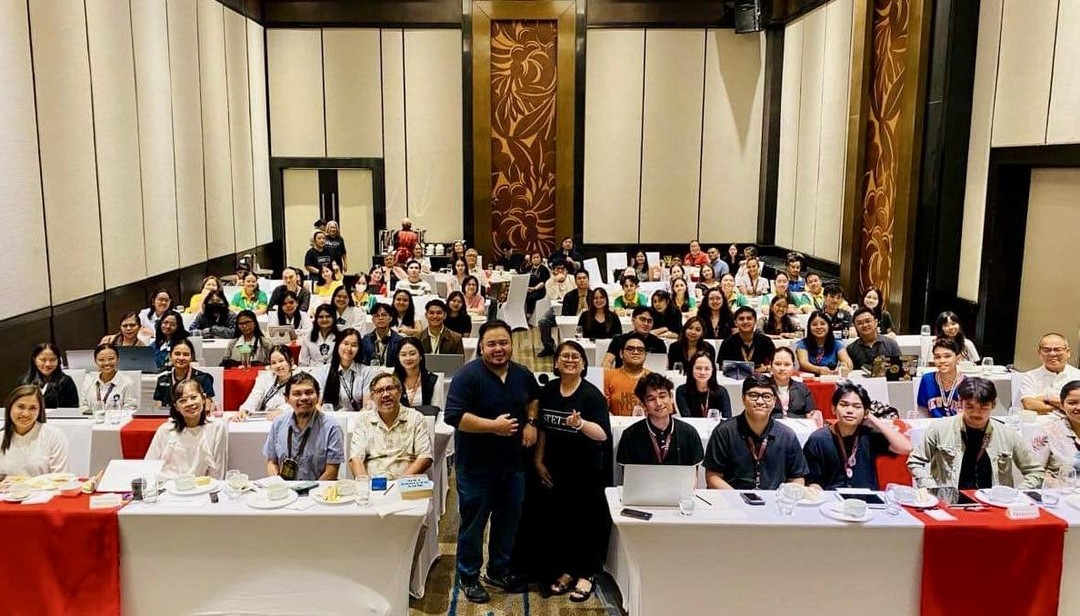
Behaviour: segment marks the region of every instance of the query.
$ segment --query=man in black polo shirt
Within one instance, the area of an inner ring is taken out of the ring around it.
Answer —
[[[743,381],[742,392],[745,411],[734,419],[723,422],[714,429],[705,452],[706,484],[711,489],[775,490],[785,482],[804,484],[809,471],[804,455],[794,431],[770,418],[776,397],[775,387],[769,376],[754,374]]]
[[[616,461],[620,464],[680,465],[688,466],[700,463],[704,455],[700,436],[695,428],[674,418],[675,410],[672,382],[660,373],[649,373],[638,381],[635,387],[635,395],[643,402],[646,418],[631,425],[624,431],[618,447]]]
[[[659,338],[651,333],[654,321],[650,308],[646,306],[638,306],[633,309],[631,320],[633,331],[615,336],[612,340],[604,357],[602,367],[607,368],[617,368],[622,365],[621,350],[631,333],[637,333],[645,338],[646,353],[656,353],[667,354],[667,345]]]
[[[852,327],[852,316],[849,310],[843,308],[844,300],[842,287],[836,284],[829,284],[824,287],[824,306],[821,311],[838,339],[850,336]]]
[[[469,602],[482,603],[489,601],[489,595],[480,581],[484,532],[490,516],[489,559],[484,582],[509,592],[521,591],[525,585],[510,571],[510,561],[524,494],[523,462],[526,448],[531,447],[537,439],[536,423],[539,412],[539,387],[532,373],[525,367],[512,361],[511,329],[504,321],[492,320],[481,326],[479,333],[479,360],[470,361],[454,377],[446,401],[445,422],[455,427],[456,471],[460,519],[457,548],[457,569],[460,586]]]
[[[847,351],[855,369],[871,368],[876,357],[897,357],[901,356],[901,350],[897,342],[890,337],[879,335],[878,320],[871,309],[864,307],[860,307],[854,313],[853,322],[858,338],[847,346]]]
[[[741,361],[752,362],[756,372],[764,372],[769,369],[775,350],[775,345],[769,337],[755,330],[757,318],[756,311],[748,306],[741,306],[735,312],[734,317],[737,331],[722,342],[719,351],[719,358],[723,361]]]

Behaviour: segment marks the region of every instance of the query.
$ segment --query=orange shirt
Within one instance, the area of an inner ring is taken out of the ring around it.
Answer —
[[[634,393],[634,389],[638,380],[650,372],[644,368],[638,375],[632,376],[622,368],[604,370],[604,394],[608,402],[609,410],[612,415],[631,416],[634,407],[642,404]]]

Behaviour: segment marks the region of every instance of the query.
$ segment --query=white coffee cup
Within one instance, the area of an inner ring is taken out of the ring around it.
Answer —
[[[266,491],[269,500],[281,500],[287,497],[290,488],[286,484],[276,483],[269,486]]]
[[[10,497],[21,500],[27,498],[32,493],[32,488],[28,485],[24,483],[18,483],[11,486],[8,491]]]
[[[181,475],[175,478],[174,483],[175,488],[180,491],[188,491],[194,489],[196,484],[196,480],[194,476],[189,474]]]
[[[339,495],[344,496],[350,496],[355,494],[356,488],[354,481],[346,480],[339,480],[334,483]]]
[[[990,491],[990,499],[995,502],[1002,503],[1009,503],[1015,501],[1019,494],[1018,490],[1012,487],[1004,485],[998,485],[992,487]]]
[[[862,518],[867,513],[867,503],[861,500],[855,499],[843,499],[842,504],[843,510],[845,514],[854,518]]]
[[[798,501],[806,497],[808,491],[806,487],[795,483],[785,483],[780,486],[779,492],[791,500]]]

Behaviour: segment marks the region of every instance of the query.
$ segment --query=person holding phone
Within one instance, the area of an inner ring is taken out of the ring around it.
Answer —
[[[705,453],[706,482],[709,489],[775,490],[785,482],[805,484],[805,478],[809,473],[807,463],[794,431],[774,420],[772,414],[776,399],[775,385],[768,375],[754,374],[744,380],[742,390],[745,411],[733,420],[720,423],[713,430]]]
[[[833,411],[838,420],[835,424],[823,427],[812,433],[803,448],[809,470],[807,481],[810,486],[828,490],[843,488],[859,488],[878,490],[878,485],[875,464],[878,455],[904,455],[912,451],[911,441],[886,421],[870,414],[871,400],[863,386],[847,382],[841,382],[832,396]]]

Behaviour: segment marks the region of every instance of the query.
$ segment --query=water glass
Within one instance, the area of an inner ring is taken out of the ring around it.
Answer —
[[[983,367],[990,367],[994,366],[994,361],[993,357],[991,357],[987,356],[982,358],[981,362]]]
[[[905,415],[905,419],[909,421],[917,420],[921,418],[920,412],[916,409],[912,409],[907,411]]]
[[[583,335],[583,328],[579,326],[578,325],[575,329],[575,339],[580,341],[582,339]]]
[[[684,374],[683,369],[684,371],[683,364],[680,362],[674,362],[673,367],[674,371],[680,375]]]
[[[777,513],[782,516],[792,516],[798,499],[789,492],[782,489],[776,492],[775,498]]]
[[[901,495],[903,486],[893,483],[889,483],[886,488],[884,495],[886,506],[885,510],[888,515],[896,516],[901,513]]]
[[[356,492],[355,501],[360,506],[367,506],[370,502],[370,496],[371,492],[370,485],[370,477],[366,476],[359,476],[355,478]]]
[[[717,422],[721,419],[721,414],[719,409],[711,408],[707,412],[707,418]]]
[[[645,415],[643,407],[639,405],[635,405],[632,410],[632,416],[637,417],[642,417]]]
[[[117,408],[110,408],[105,411],[105,417],[109,425],[118,425],[121,423],[122,415],[122,411]]]
[[[1060,502],[1061,498],[1060,491],[1053,489],[1044,489],[1041,491],[1042,503],[1046,508],[1056,508]]]
[[[106,414],[104,409],[99,408],[93,410],[93,422],[96,424],[104,424],[106,420],[105,416]]]
[[[1024,410],[1019,407],[1010,407],[1006,419],[1006,426],[1020,433],[1022,422],[1022,411]]]
[[[927,337],[932,335],[932,330],[930,325],[925,324],[920,327],[920,336]]]
[[[158,491],[160,487],[158,483],[158,477],[152,474],[144,477],[143,480],[143,502],[150,504],[156,502],[158,497]]]
[[[682,516],[692,516],[695,509],[695,501],[693,496],[685,496],[680,498],[678,502],[679,511]]]
[[[332,413],[334,410],[334,405],[330,403],[326,403],[322,405],[322,412],[325,413]]]

